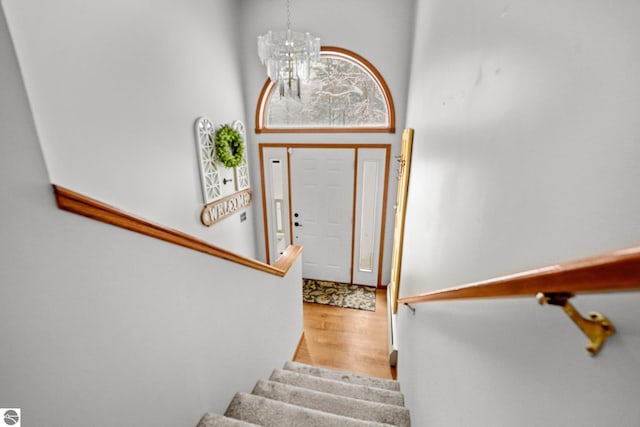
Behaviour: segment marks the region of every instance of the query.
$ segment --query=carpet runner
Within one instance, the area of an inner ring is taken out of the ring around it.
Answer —
[[[404,398],[397,381],[366,376],[292,362],[286,362],[283,368],[274,370],[269,380],[258,380],[251,394],[240,392],[234,396],[224,415],[208,413],[203,416],[197,427],[254,426],[278,427],[285,426],[324,427],[331,426],[361,427],[370,426],[394,426],[411,427],[409,410],[404,407]]]
[[[311,279],[303,278],[303,301],[305,302],[322,304],[371,311],[375,311],[376,307],[376,288],[372,287]]]

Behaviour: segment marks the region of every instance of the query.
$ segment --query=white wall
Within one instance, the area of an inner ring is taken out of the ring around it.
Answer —
[[[406,126],[416,128],[410,185],[400,294],[407,295],[453,286],[640,244],[640,203],[637,188],[640,177],[640,130],[636,116],[640,111],[640,30],[636,22],[640,12],[640,3],[631,1],[604,3],[596,1],[503,1],[418,0]],[[556,308],[538,306],[534,299],[429,303],[419,307],[415,318],[403,307],[399,315],[400,377],[417,425],[441,426],[638,425],[640,325],[636,316],[639,294],[576,297],[574,304],[583,311],[600,310],[610,317],[619,330],[595,360],[585,353],[586,337]]]
[[[361,143],[392,144],[392,162],[400,149],[401,136],[405,121],[412,24],[413,0],[380,1],[360,0],[328,0],[324,1],[294,0],[291,4],[291,29],[297,31],[307,31],[321,38],[321,45],[341,47],[353,51],[368,60],[385,79],[395,103],[397,131],[393,134],[253,134],[248,137],[253,143],[251,158],[254,175],[259,173],[258,151],[257,144],[267,142]],[[270,30],[286,29],[286,2],[282,0],[241,0],[240,5],[240,16],[242,21],[241,48],[241,59],[244,72],[245,102],[247,114],[251,115],[251,121],[247,127],[248,131],[255,129],[254,114],[260,92],[266,80],[266,72],[257,55],[256,37]],[[386,221],[387,229],[383,275],[383,283],[388,283],[390,272],[390,255],[396,194],[396,164],[392,163],[390,179]],[[262,218],[256,218],[257,238],[259,242],[258,250],[264,255],[264,240]],[[261,203],[260,195],[256,194],[256,203]]]
[[[210,228],[203,226],[199,219],[203,204],[200,186],[193,122],[200,116],[207,117],[217,124],[229,123],[237,119],[245,122],[236,37],[237,5],[233,0],[191,0],[178,2],[166,0],[117,1],[45,0],[2,0],[15,44],[51,181],[138,215],[199,237],[245,256],[254,257],[252,208],[248,212],[248,220],[242,224],[238,214]]]
[[[292,356],[302,329],[300,277],[301,269],[299,260],[285,279],[275,277],[62,211],[56,208],[37,134],[3,12],[0,12],[0,195],[2,202],[0,233],[0,400],[3,407],[21,407],[24,426],[66,425],[71,426],[194,426],[205,411],[223,411],[235,391],[249,391],[257,380]]]

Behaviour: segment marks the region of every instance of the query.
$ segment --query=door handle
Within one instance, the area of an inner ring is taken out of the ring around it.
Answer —
[[[297,227],[302,227],[302,224],[298,222],[294,222],[294,226]]]

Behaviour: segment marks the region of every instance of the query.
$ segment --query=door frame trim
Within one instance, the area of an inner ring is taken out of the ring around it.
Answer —
[[[377,288],[384,288],[382,280],[387,210],[391,148],[391,144],[346,143],[342,144],[330,143],[278,143],[271,142],[258,144],[260,164],[260,175],[262,206],[262,212],[266,261],[267,265],[271,263],[269,231],[269,224],[267,216],[267,205],[264,163],[264,148],[285,148],[287,155],[287,185],[290,186],[291,178],[291,166],[289,149],[302,149],[306,148],[323,149],[353,149],[355,158],[354,173],[354,194],[352,210],[352,220],[350,281],[353,285],[353,266],[355,259],[355,226],[357,191],[358,155],[358,149],[385,149],[385,162],[382,205],[380,224],[380,238],[378,254]],[[288,221],[290,242],[293,238],[292,227],[291,192],[289,187],[288,192],[289,217]]]

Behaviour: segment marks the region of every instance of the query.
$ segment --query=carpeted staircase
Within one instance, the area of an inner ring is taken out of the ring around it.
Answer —
[[[360,375],[306,365],[294,362],[286,362],[283,369],[275,369],[268,380],[258,380],[251,394],[241,392],[236,394],[229,405],[224,415],[206,413],[196,427],[255,426],[269,426],[273,427],[292,426],[317,427],[322,426],[410,426],[410,411],[404,407],[404,398],[397,381]]]

